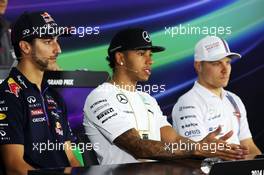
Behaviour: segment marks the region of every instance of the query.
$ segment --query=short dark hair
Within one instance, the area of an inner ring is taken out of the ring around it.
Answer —
[[[108,64],[109,66],[112,70],[114,73],[115,65],[115,53],[116,52],[112,53],[106,57],[106,60],[110,63]]]

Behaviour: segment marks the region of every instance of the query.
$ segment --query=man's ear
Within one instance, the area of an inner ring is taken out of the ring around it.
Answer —
[[[26,41],[20,41],[19,44],[20,49],[22,54],[27,55],[32,51],[32,48],[31,44]]]
[[[196,72],[199,73],[202,71],[202,63],[199,61],[195,61],[194,63],[194,67]]]
[[[125,61],[125,55],[121,52],[116,52],[115,55],[116,64],[120,66],[124,65]]]

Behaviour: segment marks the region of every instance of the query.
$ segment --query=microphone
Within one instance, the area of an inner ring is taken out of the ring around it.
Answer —
[[[125,66],[121,66],[124,68],[129,71],[136,73],[138,73],[138,71],[127,67],[128,66],[123,65]]]
[[[138,73],[138,71],[133,69],[129,68],[122,63],[124,62],[121,62],[119,66],[125,68],[125,69],[135,73]]]

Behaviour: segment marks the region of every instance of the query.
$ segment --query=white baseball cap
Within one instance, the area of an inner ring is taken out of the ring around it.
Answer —
[[[227,43],[225,40],[215,36],[207,36],[202,39],[196,44],[195,49],[194,60],[197,61],[216,61],[226,57],[228,57],[232,59],[235,58],[241,58],[241,55],[237,53],[231,52]]]

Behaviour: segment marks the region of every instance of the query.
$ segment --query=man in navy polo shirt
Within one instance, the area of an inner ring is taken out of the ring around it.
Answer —
[[[0,149],[1,155],[7,174],[26,174],[29,169],[40,168],[74,166],[79,166],[79,163],[72,153],[71,146],[72,133],[67,120],[66,109],[62,98],[52,89],[48,85],[43,79],[44,70],[57,70],[56,58],[61,51],[58,41],[58,35],[65,34],[65,30],[58,30],[59,28],[51,16],[46,12],[34,12],[32,13],[25,13],[21,15],[13,26],[11,38],[18,61],[17,67],[12,69],[9,75],[0,87]]]

